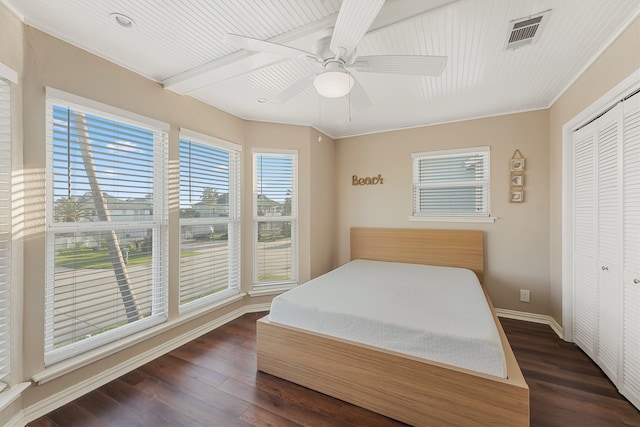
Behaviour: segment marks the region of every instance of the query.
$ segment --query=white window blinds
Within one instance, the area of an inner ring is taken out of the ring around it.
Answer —
[[[293,284],[298,281],[297,253],[297,153],[293,152],[255,152],[253,157],[254,161],[254,192],[253,196],[255,260],[254,271],[254,284],[259,285]]]
[[[52,363],[166,320],[166,235],[167,209],[166,205],[167,125],[57,91],[48,90],[47,107],[47,142],[48,158],[47,201],[47,258],[45,330],[45,362]]]
[[[489,195],[490,184],[489,173],[490,167],[489,163],[490,157],[489,146],[460,150],[453,150],[413,154],[413,183],[414,201],[413,216],[490,216]]]
[[[240,146],[203,135],[182,130],[180,140],[180,300],[181,311],[199,307],[211,301],[232,294],[238,293],[240,276]]]
[[[10,85],[0,78],[0,391],[8,380],[10,369],[10,306],[11,262],[11,126],[10,103]]]

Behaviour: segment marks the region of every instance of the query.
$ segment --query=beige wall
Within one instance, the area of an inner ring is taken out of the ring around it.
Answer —
[[[310,134],[311,156],[311,163],[310,214],[310,238],[313,243],[310,249],[311,265],[310,277],[314,278],[332,269],[334,265],[334,260],[336,231],[336,176],[335,172],[336,158],[336,144],[334,140],[319,132],[311,130]]]
[[[349,260],[349,228],[355,226],[413,228],[478,229],[485,231],[485,281],[495,307],[544,314],[549,314],[549,226],[548,111],[524,113],[343,139],[337,142],[338,240],[337,265]],[[478,146],[491,146],[491,214],[499,218],[494,224],[462,223],[410,222],[408,218],[412,212],[412,166],[411,153]],[[517,148],[526,159],[525,203],[518,204],[509,203],[509,161]],[[384,181],[382,185],[352,186],[352,174],[362,177],[373,176],[382,175]],[[531,289],[531,303],[519,303],[519,289]]]
[[[631,24],[611,46],[599,57],[553,105],[549,112],[550,142],[550,252],[551,314],[557,322],[562,322],[562,161],[562,126],[578,114],[587,108],[608,91],[640,67],[640,18]]]

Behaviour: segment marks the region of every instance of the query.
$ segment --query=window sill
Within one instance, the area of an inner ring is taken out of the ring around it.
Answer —
[[[255,289],[249,292],[249,296],[254,297],[258,296],[273,295],[282,293],[292,289],[296,287],[297,283],[281,285],[271,285],[273,286],[265,285],[261,285],[259,289]]]
[[[424,222],[441,222],[464,223],[494,223],[499,217],[467,217],[459,216],[461,217],[451,216],[408,216],[409,221]]]
[[[26,390],[31,384],[30,382],[22,382],[10,388],[3,390],[0,394],[0,413],[23,394],[21,393]]]

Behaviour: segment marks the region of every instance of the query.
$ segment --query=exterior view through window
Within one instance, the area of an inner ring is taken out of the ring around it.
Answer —
[[[206,136],[182,131],[180,142],[180,310],[198,307],[214,299],[238,292],[240,275],[239,269],[240,247],[240,146]]]
[[[167,212],[165,199],[166,153],[167,125],[147,120],[140,122],[129,118],[127,112],[118,112],[124,116],[68,101],[66,94],[56,91],[60,98],[49,96],[47,107],[48,118],[47,241],[47,261],[45,331],[45,360],[51,363],[165,320],[166,316],[166,228]],[[99,106],[107,110],[116,110],[106,106]]]
[[[254,284],[259,285],[296,284],[298,279],[297,260],[297,154],[293,152],[275,152],[273,153],[254,153],[254,216],[255,270]]]

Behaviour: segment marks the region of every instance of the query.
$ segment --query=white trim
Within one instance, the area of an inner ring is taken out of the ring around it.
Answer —
[[[192,330],[187,333],[166,342],[119,364],[92,377],[86,379],[29,406],[24,409],[24,419],[25,423],[33,421],[72,401],[129,372],[219,327],[245,314],[269,310],[265,303],[259,304],[248,304]]]
[[[421,222],[419,221],[432,222],[440,222],[463,223],[494,223],[499,217],[489,217],[457,216],[408,216],[409,221],[414,221]]]
[[[179,139],[192,139],[198,142],[208,143],[220,148],[237,151],[242,151],[242,146],[238,144],[234,143],[208,135],[204,134],[184,128],[180,128]]]
[[[563,328],[558,324],[554,318],[548,315],[542,315],[533,313],[523,312],[505,309],[500,309],[496,308],[494,311],[498,317],[513,319],[534,323],[544,324],[550,326],[553,331],[562,339],[564,339],[563,334]]]
[[[424,157],[449,156],[455,154],[466,154],[472,152],[490,152],[490,146],[481,146],[477,147],[473,147],[445,150],[431,151],[425,152],[415,152],[411,154],[411,158]]]
[[[51,101],[56,100],[77,105],[82,110],[90,109],[95,111],[100,114],[108,114],[117,116],[116,120],[127,123],[127,119],[134,122],[127,124],[132,124],[138,126],[152,126],[162,131],[169,132],[170,128],[170,124],[135,113],[90,99],[79,96],[50,87],[46,87],[46,96]]]
[[[293,155],[298,156],[298,150],[280,149],[274,149],[258,148],[254,148],[252,149],[252,153],[253,155],[260,154],[272,154]]]
[[[44,371],[37,373],[32,376],[32,380],[40,385],[80,368],[88,365],[96,361],[121,351],[126,348],[167,331],[211,311],[215,310],[241,300],[246,294],[242,293],[221,301],[212,305],[205,309],[188,313],[168,322],[163,323],[157,327],[148,329],[95,349],[47,367]]]
[[[637,69],[593,103],[562,126],[562,152],[563,156],[562,163],[562,317],[564,328],[564,338],[573,343],[573,277],[571,267],[573,263],[573,225],[571,212],[573,212],[572,194],[573,182],[573,132],[581,126],[598,115],[628,94],[640,89],[640,68]]]
[[[5,425],[4,427],[23,427],[27,424],[24,418],[24,411],[21,410],[13,416]]]
[[[22,382],[8,389],[3,390],[0,394],[0,413],[5,410],[8,406],[21,396],[24,391],[31,385],[31,382]]]
[[[18,73],[11,68],[4,64],[5,63],[0,62],[0,77],[1,79],[5,79],[14,84],[18,84],[19,80]]]
[[[23,23],[25,23],[25,16],[19,11],[7,0],[0,0],[0,3],[17,18]]]

